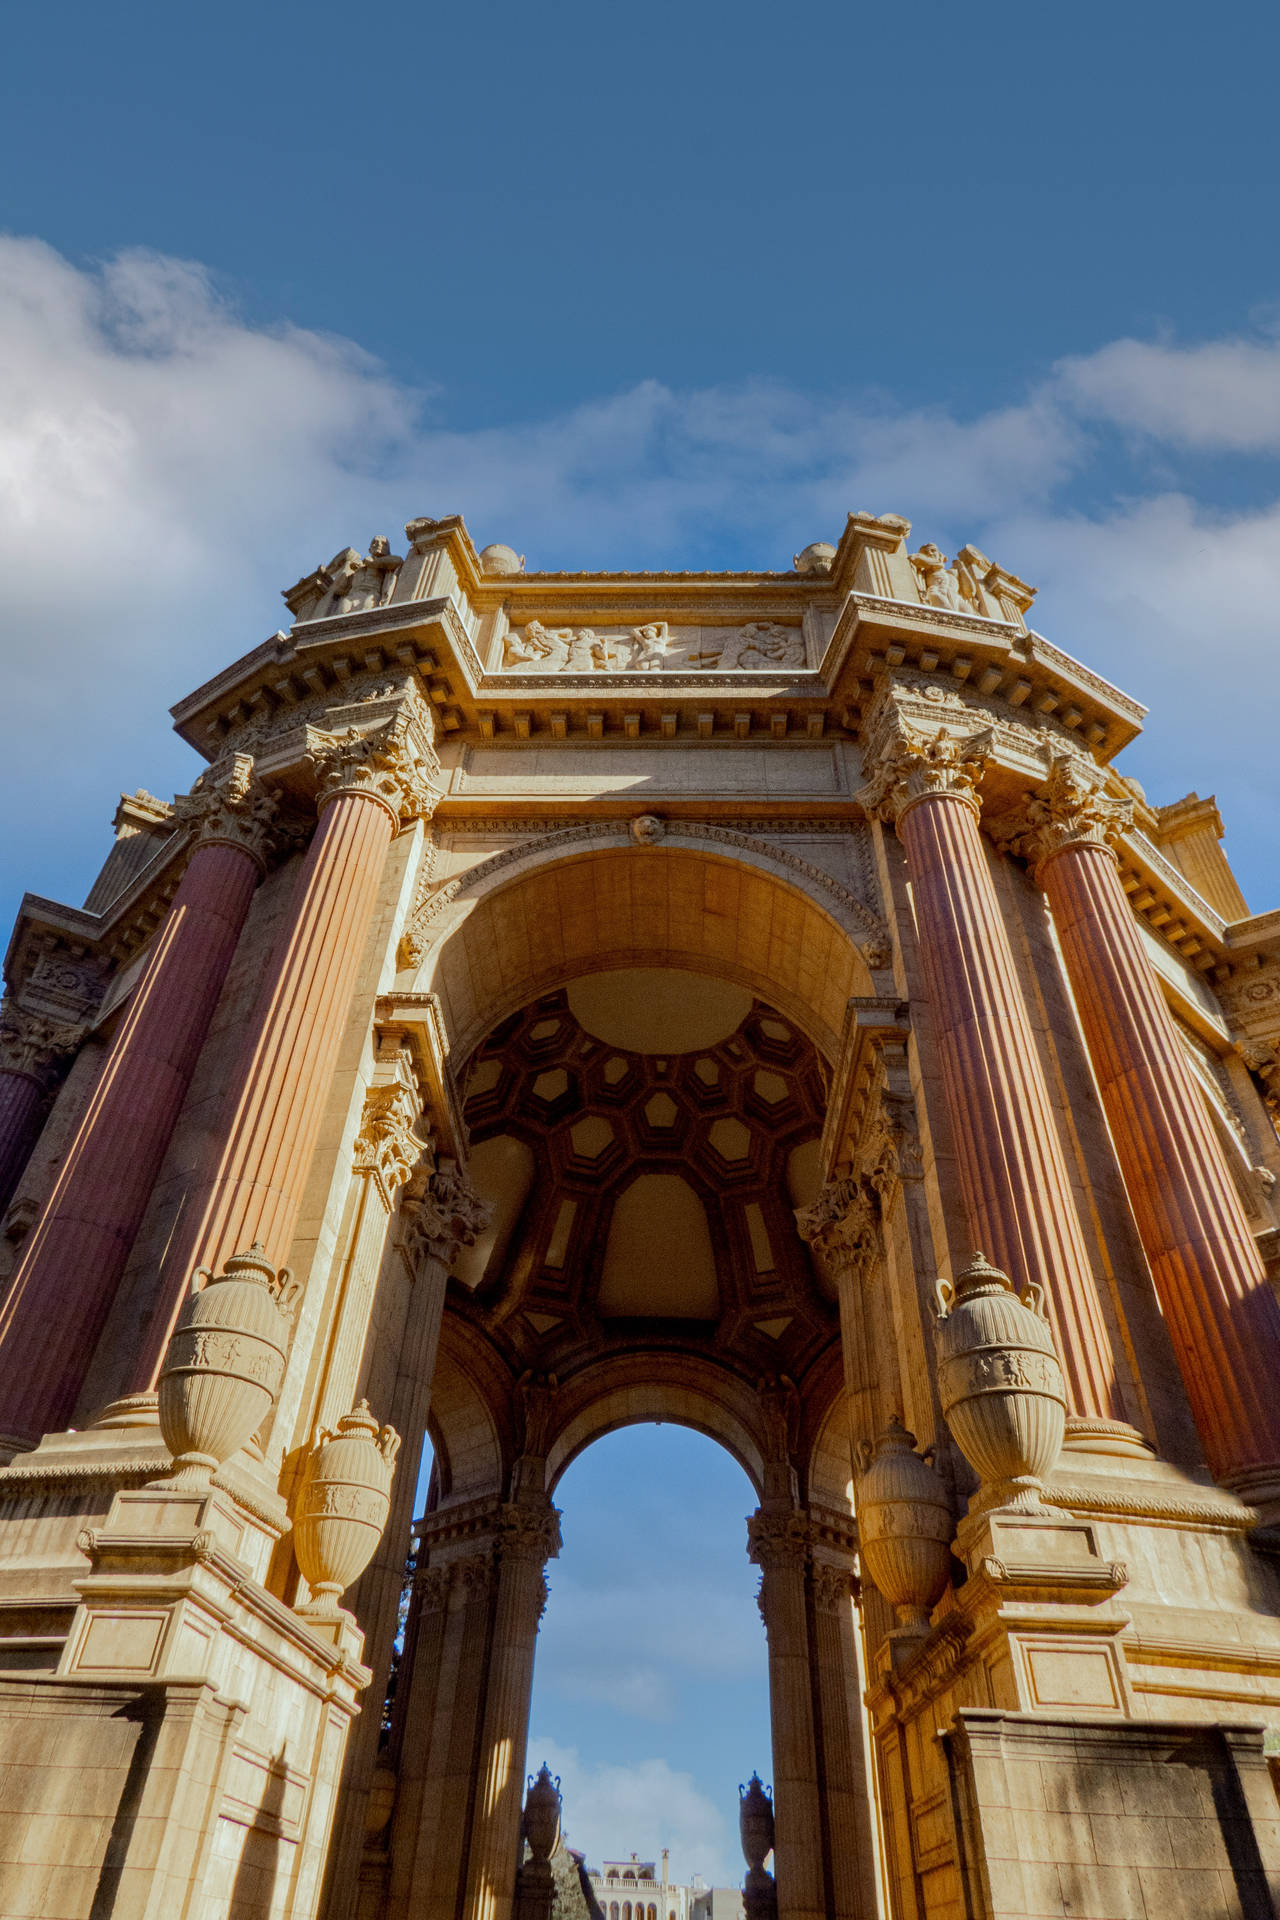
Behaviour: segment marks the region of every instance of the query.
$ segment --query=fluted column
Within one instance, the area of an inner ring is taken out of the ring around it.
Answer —
[[[852,1568],[845,1557],[823,1547],[815,1547],[811,1578],[814,1635],[813,1662],[820,1720],[823,1769],[822,1801],[831,1872],[830,1909],[833,1920],[874,1920],[878,1912],[875,1818],[861,1723],[862,1710],[854,1624]]]
[[[560,1551],[559,1515],[545,1498],[507,1505],[503,1511],[499,1544],[498,1581],[463,1920],[509,1920],[513,1902],[523,1800],[523,1777],[537,1631],[546,1602],[545,1562]]]
[[[1073,1199],[1039,1058],[979,831],[978,781],[982,743],[958,741],[940,730],[933,739],[917,736],[899,720],[884,732],[869,758],[867,803],[897,824],[911,875],[922,962],[934,1023],[972,1241],[1018,1279],[1044,1288],[1065,1370],[1073,1412],[1096,1422],[1119,1422],[1122,1411],[1109,1333]]]
[[[386,1911],[409,1920],[455,1920],[465,1883],[468,1835],[481,1719],[483,1714],[497,1567],[492,1539],[485,1537],[451,1560],[430,1562],[415,1578],[392,1726],[391,1757],[397,1772],[397,1793],[390,1831]],[[335,1893],[334,1906],[325,1908],[325,1920],[347,1920]]]
[[[1033,862],[1036,879],[1045,889],[1134,1216],[1210,1466],[1216,1477],[1275,1502],[1280,1494],[1280,1312],[1205,1104],[1189,1069],[1166,1002],[1120,883],[1112,841],[1127,823],[1128,805],[1106,799],[1088,768],[1063,755],[1029,806],[1015,845]]]
[[[61,1024],[21,1007],[7,998],[0,1007],[0,1212],[8,1205],[38,1136],[42,1108],[51,1085],[58,1060],[73,1050],[83,1036],[84,1028]]]
[[[0,1317],[0,1432],[6,1445],[28,1446],[43,1433],[65,1426],[132,1246],[205,1037],[265,859],[268,829],[275,805],[254,777],[250,757],[236,754],[204,776],[193,793],[176,802],[175,819],[192,827],[199,838],[109,1051],[101,1076],[41,1218],[26,1245]]]
[[[291,915],[267,966],[229,1086],[214,1160],[204,1178],[194,1181],[161,1268],[155,1304],[134,1375],[133,1392],[152,1388],[192,1273],[201,1266],[216,1271],[235,1249],[258,1241],[277,1264],[287,1258],[379,887],[388,844],[402,819],[428,811],[435,798],[427,782],[429,747],[414,738],[403,716],[375,733],[326,736],[313,756],[319,780],[319,821],[301,868]]]
[[[749,1556],[762,1570],[759,1604],[768,1640],[769,1688],[774,1778],[775,1864],[779,1920],[825,1920],[822,1830],[805,1596],[809,1528],[802,1513],[760,1509],[748,1522]]]
[[[380,1716],[373,1709],[387,1694],[405,1562],[414,1515],[413,1507],[448,1278],[457,1255],[488,1223],[490,1211],[448,1156],[432,1171],[429,1154],[412,1175],[400,1204],[400,1245],[412,1275],[390,1410],[391,1423],[404,1435],[404,1468],[393,1480],[390,1513],[375,1556],[349,1597],[349,1605],[365,1631],[365,1660],[373,1674],[364,1710],[348,1738],[343,1782],[328,1860],[322,1909],[326,1920],[353,1920],[366,1810],[380,1748]],[[396,1127],[387,1106],[379,1102],[376,1121],[366,1109],[365,1158],[375,1132]],[[425,1599],[448,1599],[437,1568],[432,1586],[418,1591],[419,1613]],[[400,1150],[385,1133],[382,1146],[400,1163]],[[426,1649],[421,1656],[431,1661],[439,1656]]]

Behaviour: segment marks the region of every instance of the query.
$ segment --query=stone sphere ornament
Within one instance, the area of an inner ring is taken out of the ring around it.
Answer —
[[[155,1484],[177,1488],[208,1488],[213,1472],[250,1441],[275,1402],[283,1377],[293,1307],[299,1288],[287,1268],[275,1270],[256,1241],[248,1251],[227,1258],[222,1275],[200,1267],[169,1342],[157,1387],[159,1421],[164,1441],[174,1459],[174,1472]]]
[[[857,1451],[861,1475],[855,1498],[861,1556],[867,1572],[904,1627],[927,1629],[931,1611],[948,1585],[954,1522],[947,1486],[931,1464],[933,1447],[920,1454],[915,1449],[915,1437],[894,1415],[872,1444],[862,1440]]]
[[[359,1577],[373,1556],[388,1519],[392,1476],[401,1439],[392,1426],[380,1426],[364,1399],[349,1413],[338,1420],[336,1432],[318,1429],[294,1519],[293,1540],[295,1555],[313,1598],[297,1610],[307,1616],[333,1618],[339,1613],[338,1597]]]
[[[511,577],[524,571],[525,557],[516,553],[509,545],[494,542],[482,550],[479,556],[483,572],[489,576]]]
[[[1055,1465],[1063,1443],[1066,1411],[1066,1386],[1046,1314],[1042,1289],[1032,1282],[1020,1297],[1009,1277],[991,1265],[980,1251],[954,1282],[938,1280],[934,1310],[938,1389],[944,1415],[959,1447],[981,1478],[976,1510],[1001,1508],[1032,1512],[1041,1510],[1043,1482]]]
[[[793,556],[793,568],[796,573],[811,575],[829,572],[836,556],[836,548],[829,543],[820,541],[812,543],[799,553]]]

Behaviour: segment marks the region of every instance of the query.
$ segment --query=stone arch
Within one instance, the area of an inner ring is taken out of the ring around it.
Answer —
[[[598,1438],[627,1426],[651,1423],[680,1425],[701,1433],[722,1445],[743,1469],[759,1497],[763,1484],[766,1443],[758,1395],[750,1384],[716,1363],[691,1355],[648,1354],[614,1354],[574,1377],[562,1390],[557,1429],[547,1452],[546,1483],[550,1494],[573,1460]]]
[[[456,1059],[464,1060],[488,1028],[534,999],[581,973],[621,967],[668,965],[733,980],[765,999],[804,1030],[829,1061],[837,1057],[847,1000],[873,991],[871,968],[885,960],[882,931],[864,904],[821,870],[743,835],[724,834],[731,847],[713,837],[719,829],[699,828],[652,846],[625,837],[626,823],[610,823],[610,839],[552,835],[534,846],[481,864],[427,900],[428,919],[419,907],[410,949],[418,955],[412,990],[438,993]]]

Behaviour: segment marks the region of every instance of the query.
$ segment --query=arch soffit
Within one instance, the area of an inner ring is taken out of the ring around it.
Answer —
[[[733,830],[692,822],[669,822],[661,844],[637,844],[626,821],[586,823],[503,851],[453,879],[418,904],[402,942],[401,960],[416,967],[414,991],[439,991],[456,1058],[462,1060],[495,1022],[584,971],[660,963],[738,980],[796,1022],[830,1060],[836,1058],[847,999],[871,989],[870,971],[888,962],[885,928],[866,905],[831,876],[795,855]]]
[[[765,1446],[758,1397],[746,1383],[717,1365],[688,1354],[676,1355],[634,1352],[611,1355],[575,1376],[562,1387],[555,1433],[547,1452],[546,1485],[550,1494],[574,1459],[596,1440],[629,1425],[653,1423],[679,1425],[702,1433],[723,1446],[745,1471],[759,1499],[763,1485]]]

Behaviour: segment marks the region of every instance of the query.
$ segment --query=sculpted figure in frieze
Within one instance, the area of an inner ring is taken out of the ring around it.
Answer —
[[[928,542],[909,558],[917,577],[922,599],[926,604],[962,612],[960,582],[955,571],[949,567],[946,557],[934,543]]]
[[[651,672],[714,668],[721,671],[797,668],[806,665],[801,630],[772,622],[755,622],[711,634],[692,647],[674,640],[665,621],[646,622],[617,635],[601,635],[591,628],[550,628],[532,618],[522,630],[513,629],[506,635],[504,665],[507,669],[543,673]]]

